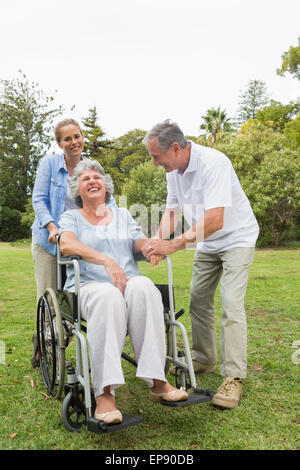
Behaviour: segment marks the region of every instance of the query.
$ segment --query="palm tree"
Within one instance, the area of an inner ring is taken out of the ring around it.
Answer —
[[[202,116],[204,123],[200,125],[200,129],[203,129],[208,137],[209,141],[210,139],[213,146],[216,143],[217,135],[221,132],[225,134],[231,133],[233,130],[232,126],[230,122],[230,118],[228,118],[225,110],[221,111],[220,106],[216,109],[212,108],[207,111],[206,115]]]

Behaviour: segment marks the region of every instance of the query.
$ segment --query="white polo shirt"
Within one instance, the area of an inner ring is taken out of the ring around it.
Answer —
[[[206,210],[224,206],[224,227],[211,235],[204,241],[197,244],[197,249],[209,253],[217,253],[237,247],[254,247],[259,233],[259,228],[248,199],[242,189],[236,174],[228,157],[217,150],[190,142],[191,146],[191,154],[188,167],[182,174],[178,169],[167,174],[167,208],[180,207],[188,224],[192,226],[204,217]]]

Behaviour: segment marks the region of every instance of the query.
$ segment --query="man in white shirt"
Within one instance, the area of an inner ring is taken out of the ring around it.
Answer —
[[[259,231],[258,225],[248,200],[240,185],[239,181],[229,159],[223,154],[215,149],[198,145],[186,140],[178,125],[167,120],[154,126],[145,136],[144,141],[155,166],[162,165],[167,173],[167,187],[168,191],[166,209],[163,215],[157,235],[147,243],[143,251],[145,256],[152,254],[166,255],[188,247],[191,242],[197,244],[194,261],[191,288],[190,313],[192,326],[192,335],[193,363],[195,372],[203,373],[214,372],[217,360],[216,341],[214,318],[214,297],[217,286],[220,280],[220,292],[223,311],[220,336],[221,352],[220,374],[226,377],[213,399],[213,404],[226,408],[233,408],[239,404],[242,392],[241,379],[246,378],[247,366],[247,329],[244,305],[244,299],[247,287],[249,267],[253,261],[255,246]],[[168,238],[175,232],[181,211],[191,227],[171,240]]]

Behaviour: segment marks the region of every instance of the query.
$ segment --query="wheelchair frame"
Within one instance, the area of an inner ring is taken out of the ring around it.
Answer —
[[[87,342],[84,332],[86,332],[86,326],[82,324],[80,312],[80,278],[79,257],[75,256],[64,258],[61,254],[57,244],[57,290],[47,289],[38,302],[37,317],[38,348],[41,370],[45,387],[55,398],[59,399],[64,391],[66,395],[62,407],[62,422],[69,431],[79,431],[83,425],[87,425],[88,430],[97,433],[110,432],[141,423],[143,419],[137,416],[123,414],[123,423],[108,425],[102,421],[93,418],[95,402],[90,382],[89,358]],[[171,362],[179,371],[179,379],[176,374],[176,386],[194,390],[187,400],[176,402],[161,401],[162,405],[175,406],[186,406],[209,401],[214,394],[210,389],[197,389],[187,333],[185,327],[178,319],[184,312],[183,309],[175,315],[175,309],[172,266],[170,258],[164,257],[167,264],[168,285],[156,285],[162,293],[167,337],[166,374]],[[73,264],[75,283],[75,292],[71,294],[63,290],[62,266]],[[65,350],[72,335],[76,337],[76,365],[74,370],[72,363],[68,363],[67,378],[65,383]],[[180,330],[184,345],[184,351],[177,351],[177,336],[176,327]],[[122,357],[136,366],[136,360],[123,353]],[[137,256],[136,261],[147,261],[141,256]],[[73,305],[70,306],[70,298]],[[187,380],[187,373],[190,381]],[[66,310],[66,301],[68,305]]]

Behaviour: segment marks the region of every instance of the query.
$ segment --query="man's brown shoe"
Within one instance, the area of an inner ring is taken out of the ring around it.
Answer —
[[[216,370],[216,366],[214,365],[201,364],[201,363],[195,360],[192,361],[193,365],[193,368],[195,373],[201,374],[214,373]],[[177,367],[173,366],[171,368],[170,366],[169,372],[174,375],[176,375],[176,368]],[[181,375],[180,374],[180,369],[177,368],[177,376]]]
[[[239,404],[242,394],[242,383],[239,377],[232,378],[226,377],[222,384],[218,389],[212,400],[212,404],[224,408],[229,408],[231,409],[235,407]]]

